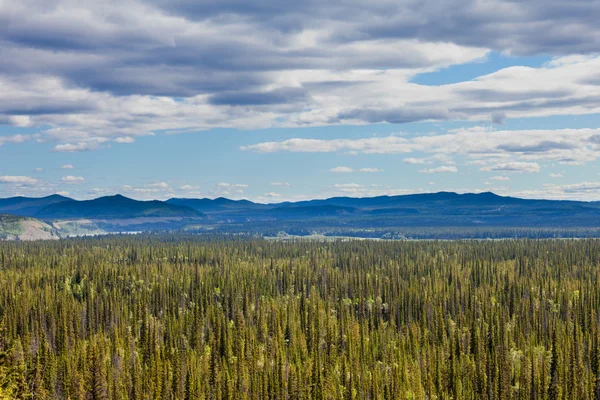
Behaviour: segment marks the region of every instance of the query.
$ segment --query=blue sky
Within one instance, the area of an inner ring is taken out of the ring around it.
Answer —
[[[565,1],[491,1],[487,4],[470,0],[378,2],[364,6],[348,0],[282,5],[278,2],[197,2],[178,0],[168,6],[157,0],[135,1],[119,6],[111,1],[105,3],[27,0],[13,5],[0,5],[0,53],[0,196],[63,194],[82,199],[118,193],[138,199],[221,196],[267,202],[336,196],[374,196],[447,190],[462,192],[493,191],[500,194],[540,198],[600,200],[600,56],[599,8],[587,0],[570,7]]]

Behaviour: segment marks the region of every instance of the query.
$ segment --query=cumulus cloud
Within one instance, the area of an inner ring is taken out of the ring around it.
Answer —
[[[596,160],[600,155],[600,129],[513,130],[492,130],[480,126],[467,129],[457,129],[443,134],[408,137],[393,136],[356,139],[315,139],[295,138],[277,142],[266,142],[242,147],[243,150],[265,153],[282,152],[301,152],[324,153],[343,152],[357,154],[405,154],[418,152],[432,154],[426,157],[409,157],[402,160],[408,164],[427,164],[438,162],[448,165],[456,162],[452,159],[458,155],[468,157],[468,165],[480,165],[483,171],[503,171],[515,168],[520,171],[527,166],[537,165],[534,171],[527,167],[529,173],[539,171],[537,161],[550,161],[562,164],[583,164]],[[505,165],[502,170],[488,164],[497,164],[501,161]]]
[[[183,185],[179,187],[180,190],[187,191],[198,190],[199,188],[198,186],[188,185]]]
[[[235,183],[221,182],[216,184],[214,188],[211,192],[212,195],[222,197],[220,196],[224,196],[236,198],[240,198],[244,193],[244,189],[249,188],[249,184]]]
[[[223,182],[217,184],[217,187],[222,188],[228,189],[231,188],[247,188],[250,186],[247,184],[234,184]]]
[[[43,172],[44,170],[43,168],[37,167],[39,168],[35,168],[34,171],[37,172]]]
[[[71,164],[64,164],[66,165],[62,165],[61,168],[62,169],[74,169],[74,166]]]
[[[498,181],[509,181],[510,179],[509,177],[505,176],[494,176],[488,179]]]
[[[500,163],[480,168],[483,171],[506,172],[516,172],[520,173],[522,172],[535,173],[539,172],[541,168],[538,163],[522,162],[510,162],[506,163]]]
[[[270,182],[271,186],[273,186],[285,188],[290,188],[294,186],[289,183],[285,182]]]
[[[343,166],[339,166],[329,170],[329,172],[338,173],[351,173],[355,171],[351,168]]]
[[[366,4],[347,0],[324,2],[279,3],[271,1],[253,2],[251,6],[234,1],[213,2],[148,0],[117,2],[23,0],[0,6],[0,55],[0,84],[4,95],[0,99],[0,124],[40,128],[43,142],[52,142],[56,152],[86,151],[109,147],[109,143],[132,143],[137,137],[163,131],[186,131],[222,127],[250,129],[277,126],[316,126],[329,124],[461,120],[493,121],[496,125],[509,118],[571,114],[575,115],[600,113],[599,57],[591,56],[600,52],[599,10],[594,1],[580,1],[575,6],[562,0],[536,1],[489,0],[456,0],[426,4],[410,0],[391,2],[379,0]],[[515,55],[551,54],[553,61],[539,68],[511,67],[473,80],[434,87],[411,82],[420,73],[437,71],[448,66],[484,59],[492,51]],[[28,138],[0,138],[0,143],[17,143]]]
[[[134,138],[126,136],[127,137],[118,137],[115,139],[113,140],[117,143],[132,143],[136,140]]]
[[[563,175],[559,173],[551,173],[548,175],[552,178],[558,178],[563,177]]]
[[[366,168],[362,168],[358,171],[365,173],[373,173],[382,172],[383,170],[378,168],[374,168],[368,167]]]
[[[33,136],[18,134],[19,135],[0,136],[0,146],[1,146],[6,143],[19,144],[31,139]],[[2,124],[1,117],[0,115],[0,124]],[[1,110],[0,113],[1,115]]]
[[[432,173],[453,173],[458,172],[458,169],[454,166],[442,166],[438,167],[429,169],[423,169],[418,172],[431,174]]]
[[[33,185],[39,182],[35,179],[30,177],[24,176],[9,176],[3,175],[5,176],[0,176],[0,183],[10,184],[27,185]]]
[[[69,184],[77,184],[85,182],[85,179],[82,177],[78,176],[74,176],[68,175],[70,176],[65,176],[61,178],[61,182]]]
[[[149,184],[148,183],[147,187],[155,189],[165,189],[169,188],[169,185],[165,182],[155,182],[157,183]]]
[[[583,182],[563,185],[551,184],[544,184],[542,189],[529,190],[512,193],[512,195],[521,197],[530,198],[566,199],[574,200],[595,201],[600,200],[600,182],[593,181]]]

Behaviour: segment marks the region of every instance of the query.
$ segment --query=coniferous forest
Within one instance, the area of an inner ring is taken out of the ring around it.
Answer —
[[[536,240],[386,242],[382,241],[290,242],[157,235],[131,237],[121,236],[28,243],[0,242],[0,399],[499,399],[600,399],[600,240]]]

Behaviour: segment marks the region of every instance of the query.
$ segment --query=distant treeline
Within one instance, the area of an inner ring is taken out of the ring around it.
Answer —
[[[287,242],[213,237],[201,240],[191,234],[105,237],[29,243],[0,242],[0,399],[519,399],[600,399],[600,240],[406,241]]]
[[[207,234],[214,236],[217,231],[222,235],[242,234],[246,236],[267,237],[273,237],[283,234],[302,236],[308,236],[315,234],[330,236],[400,240],[404,239],[415,240],[426,240],[433,239],[443,240],[524,238],[535,239],[568,238],[600,238],[600,228],[594,227],[506,227],[484,226],[458,226],[424,227],[364,228],[341,227],[321,221],[317,227],[300,221],[294,222],[262,224],[258,223],[247,226],[242,224],[194,226],[186,228],[184,232],[190,234]]]

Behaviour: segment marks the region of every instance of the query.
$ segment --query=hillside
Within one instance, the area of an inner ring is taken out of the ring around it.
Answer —
[[[53,228],[49,225],[33,218],[2,214],[0,217],[0,240],[20,240],[24,241],[37,240],[54,240],[58,239],[58,236]]]
[[[7,214],[25,216],[33,216],[43,209],[51,205],[64,202],[72,202],[75,200],[56,194],[40,198],[19,197],[15,197],[3,199],[0,199],[0,214]]]
[[[203,218],[203,214],[188,207],[174,205],[159,201],[140,201],[132,199],[119,195],[102,197],[92,200],[81,201],[61,202],[50,205],[35,213],[36,218],[47,219],[122,219],[145,218],[153,217],[156,218]]]
[[[166,201],[139,201],[118,195],[80,201],[54,195],[38,199],[20,197],[0,200],[0,210],[6,213],[30,216],[50,223],[63,234],[76,235],[103,232],[131,232],[184,229],[193,232],[243,233],[272,236],[282,232],[295,235],[317,234],[382,238],[395,237],[430,238],[485,237],[507,237],[522,236],[521,230],[544,231],[546,236],[600,236],[600,202],[590,202],[525,199],[501,196],[489,192],[460,194],[449,192],[363,198],[341,197],[305,201],[262,204],[246,200],[214,199],[170,199]],[[463,233],[456,237],[457,230]]]

